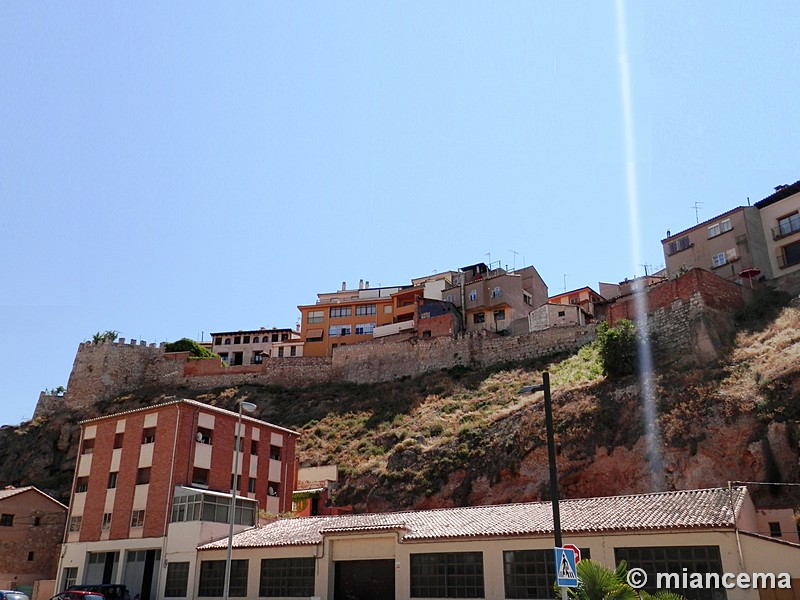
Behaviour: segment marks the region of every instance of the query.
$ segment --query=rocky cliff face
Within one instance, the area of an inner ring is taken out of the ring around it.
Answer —
[[[549,498],[549,482],[543,410],[538,396],[518,396],[520,385],[540,381],[543,368],[551,371],[561,496],[582,497],[726,485],[728,481],[786,482],[800,480],[798,449],[800,418],[800,309],[786,309],[776,321],[755,331],[740,331],[735,343],[719,360],[702,368],[658,371],[655,380],[660,436],[659,452],[663,469],[653,478],[644,438],[640,383],[635,375],[610,381],[597,372],[596,358],[589,345],[575,354],[490,370],[457,368],[413,378],[374,384],[337,383],[295,389],[253,385],[199,392],[188,388],[152,389],[105,400],[80,411],[59,410],[19,427],[0,427],[0,484],[35,485],[64,501],[69,498],[81,419],[127,410],[176,396],[189,397],[228,408],[244,397],[259,404],[259,418],[302,431],[298,452],[304,464],[337,463],[343,476],[336,501],[371,511],[524,501]],[[764,488],[760,501],[798,501],[790,495],[775,499],[774,488]]]

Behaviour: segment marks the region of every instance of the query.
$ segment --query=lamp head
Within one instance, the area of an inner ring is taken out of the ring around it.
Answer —
[[[255,411],[257,407],[257,405],[253,403],[245,401],[241,401],[239,402],[240,408],[240,410],[244,412],[251,413]]]

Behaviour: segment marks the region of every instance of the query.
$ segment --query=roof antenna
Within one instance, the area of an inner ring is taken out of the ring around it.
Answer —
[[[694,208],[696,215],[696,219],[698,225],[699,223],[699,206],[705,203],[703,202],[698,202],[696,201],[692,207],[689,208]]]

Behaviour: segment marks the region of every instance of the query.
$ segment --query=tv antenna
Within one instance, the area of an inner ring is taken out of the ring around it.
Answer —
[[[699,224],[699,211],[700,205],[704,204],[704,202],[699,202],[695,201],[692,207],[695,211],[696,215],[696,223]]]
[[[513,250],[509,250],[514,256],[512,271],[513,269],[515,272],[515,268],[516,258],[519,253],[519,252]]]

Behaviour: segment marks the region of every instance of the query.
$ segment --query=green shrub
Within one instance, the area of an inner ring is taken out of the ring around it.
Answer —
[[[165,349],[166,352],[189,352],[190,356],[198,358],[220,358],[215,354],[195,341],[188,338],[183,338],[174,342],[166,344]]]
[[[625,319],[621,319],[615,327],[609,327],[605,320],[597,327],[597,338],[600,350],[600,356],[604,374],[611,376],[621,376],[634,373],[637,366],[637,336],[634,323]]]

